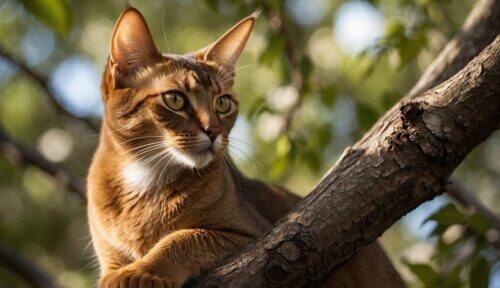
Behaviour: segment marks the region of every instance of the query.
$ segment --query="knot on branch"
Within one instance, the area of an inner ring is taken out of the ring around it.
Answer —
[[[265,276],[269,282],[269,283],[274,284],[278,283],[285,279],[286,277],[290,275],[291,269],[291,267],[285,263],[273,259],[266,264],[265,271]]]
[[[403,143],[411,142],[418,146],[420,151],[441,163],[445,163],[448,162],[447,152],[443,130],[440,123],[443,121],[437,113],[433,113],[428,105],[424,102],[410,101],[412,102],[402,103],[399,109],[401,123],[400,128],[395,131],[395,136],[393,139],[393,143],[401,148]]]
[[[286,239],[274,246],[275,248],[268,250],[267,261],[264,268],[264,274],[270,284],[275,284],[280,283],[280,288],[282,283],[287,283],[291,284],[300,281],[295,273],[297,269],[311,269],[311,267],[319,267],[321,254],[316,250],[317,244],[317,237],[309,232],[303,231],[296,234],[291,238]]]
[[[422,115],[423,111],[419,103],[410,102],[402,105],[401,104],[400,111],[402,115],[402,119],[405,127],[407,127],[414,124],[419,118]]]

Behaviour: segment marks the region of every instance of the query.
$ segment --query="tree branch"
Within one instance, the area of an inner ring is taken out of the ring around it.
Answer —
[[[500,67],[500,35],[484,51],[456,75],[437,87],[414,99],[400,102],[387,112],[359,142],[347,150],[335,166],[297,207],[261,238],[208,274],[201,282],[201,287],[249,287],[250,283],[252,287],[302,287],[317,283],[334,268],[338,266],[368,244],[372,242],[397,220],[420,204],[442,193],[447,178],[469,151],[500,127]]]
[[[465,21],[457,35],[448,43],[438,56],[426,70],[417,83],[405,97],[411,99],[432,88],[440,84],[456,73],[461,69],[483,50],[500,32],[500,2],[493,0],[480,0],[474,7]],[[490,220],[493,224],[498,222],[498,218],[487,209],[478,208],[481,207],[485,208],[465,187],[459,180],[455,178],[447,193],[454,198],[465,207],[475,207],[476,210]]]
[[[2,153],[6,159],[13,163],[30,164],[39,168],[52,176],[60,183],[68,188],[72,192],[78,195],[81,199],[85,201],[85,184],[81,179],[73,175],[63,166],[48,160],[42,155],[31,147],[18,142],[11,138],[4,132],[0,129],[0,153]]]
[[[57,288],[58,286],[55,281],[50,278],[42,269],[16,253],[14,250],[3,245],[0,245],[0,263],[18,275],[24,280],[32,287],[37,288]]]
[[[80,117],[73,114],[69,111],[57,101],[55,96],[53,92],[48,83],[47,79],[30,68],[23,62],[19,59],[14,56],[10,53],[6,51],[4,47],[0,46],[0,56],[4,58],[19,68],[23,72],[27,75],[31,77],[42,89],[48,97],[49,100],[58,112],[72,119],[83,122],[88,128],[95,132],[99,131],[98,127],[90,118]]]

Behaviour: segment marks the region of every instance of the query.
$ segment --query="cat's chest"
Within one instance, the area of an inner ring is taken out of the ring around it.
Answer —
[[[123,248],[130,254],[136,257],[142,257],[156,243],[163,237],[176,230],[182,227],[186,221],[186,214],[190,210],[185,208],[187,200],[180,196],[174,199],[166,199],[166,197],[142,198],[127,201],[121,205],[120,209],[111,212],[109,218],[105,221],[113,225],[104,225],[109,235],[112,235],[117,246]]]

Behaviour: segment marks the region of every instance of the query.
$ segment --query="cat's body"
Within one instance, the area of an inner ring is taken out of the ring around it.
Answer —
[[[162,55],[158,53],[145,22],[137,10],[128,8],[121,16],[113,34],[110,59],[105,71],[102,88],[106,108],[99,145],[93,160],[88,179],[88,203],[89,221],[94,245],[101,267],[100,287],[179,287],[188,279],[208,269],[218,261],[240,249],[263,233],[275,222],[286,214],[301,199],[283,189],[245,178],[237,170],[226,156],[228,136],[237,115],[237,101],[231,90],[234,64],[247,40],[255,19],[250,17],[243,20],[211,46],[187,56]],[[402,281],[377,243],[364,249],[328,278],[328,287],[402,287]]]

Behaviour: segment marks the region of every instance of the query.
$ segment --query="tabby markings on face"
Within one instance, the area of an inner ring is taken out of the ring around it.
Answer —
[[[238,102],[232,90],[236,62],[241,53],[255,22],[254,15],[241,21],[215,42],[195,52],[185,55],[177,55],[160,53],[141,14],[133,8],[125,11],[117,22],[111,41],[109,61],[103,81],[103,97],[106,108],[106,124],[110,131],[110,135],[118,139],[114,143],[120,146],[121,156],[118,175],[128,191],[141,195],[153,190],[158,190],[177,179],[186,168],[192,170],[206,168],[213,162],[224,160],[230,132],[236,119],[238,111]]]

